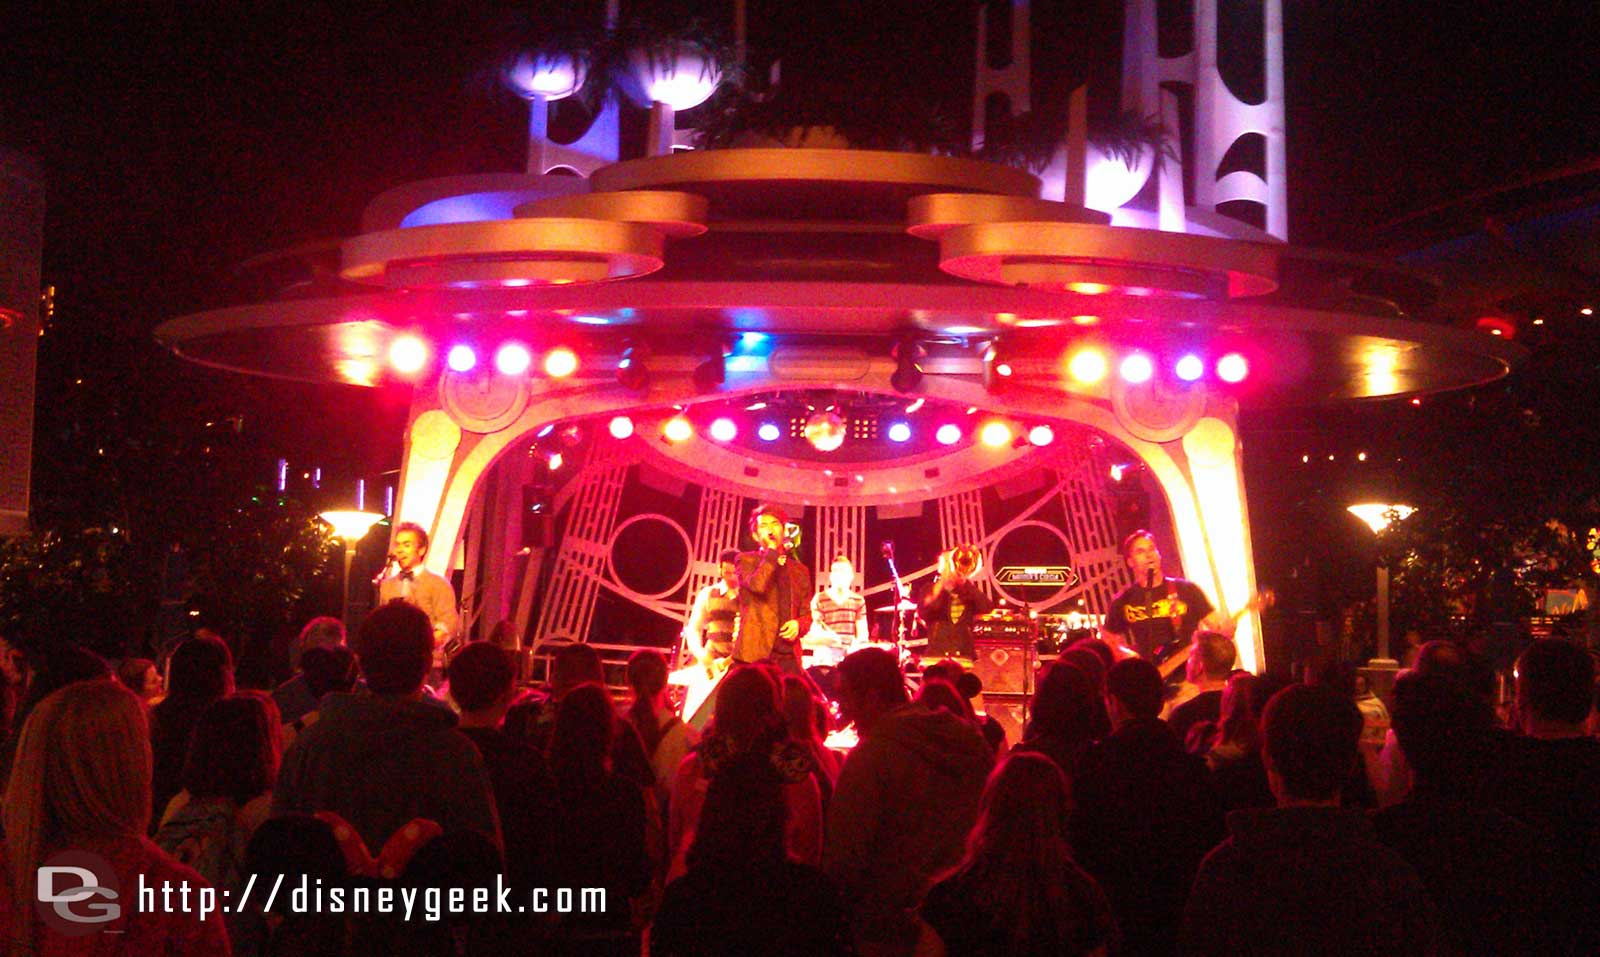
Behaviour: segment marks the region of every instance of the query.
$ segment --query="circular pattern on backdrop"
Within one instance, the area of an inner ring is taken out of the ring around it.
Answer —
[[[615,528],[607,558],[612,578],[627,597],[636,600],[656,600],[668,597],[684,586],[690,575],[692,548],[688,533],[676,522],[663,514],[647,513],[629,517]],[[673,550],[674,536],[681,549]]]
[[[989,550],[988,561],[991,578],[1004,568],[1014,566],[1057,566],[1074,567],[1072,548],[1063,532],[1052,524],[1036,520],[1027,520],[1018,523],[999,537]],[[1035,607],[1047,607],[1063,599],[1076,582],[1050,589],[1043,586],[1032,587],[1015,585],[1005,586],[994,580],[995,591],[1010,602]]]

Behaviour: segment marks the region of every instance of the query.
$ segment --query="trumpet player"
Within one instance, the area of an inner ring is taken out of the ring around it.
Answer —
[[[941,554],[938,565],[938,574],[932,586],[920,602],[921,615],[929,627],[926,654],[931,657],[955,656],[970,661],[975,657],[973,623],[977,617],[990,611],[993,603],[979,585],[983,568],[982,554],[974,545],[960,545]]]

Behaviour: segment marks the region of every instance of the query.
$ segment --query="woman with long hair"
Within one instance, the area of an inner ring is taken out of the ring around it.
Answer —
[[[1070,797],[1066,778],[1053,761],[1041,755],[1019,752],[1008,756],[989,777],[963,861],[930,889],[922,905],[917,955],[954,954],[1105,954],[1115,946],[1116,930],[1106,899],[1095,881],[1071,859],[1066,831]]]
[[[626,714],[628,723],[637,731],[655,775],[655,788],[660,807],[668,809],[678,766],[698,740],[698,734],[673,712],[667,700],[668,669],[666,657],[652,647],[635,651],[627,663],[627,678],[633,693],[633,700]]]
[[[24,725],[0,812],[6,840],[0,846],[0,924],[7,953],[70,954],[93,952],[101,941],[114,940],[119,954],[228,954],[229,942],[220,917],[175,909],[142,910],[133,898],[141,878],[146,887],[185,882],[193,889],[212,886],[198,873],[176,861],[145,838],[150,816],[151,754],[145,707],[136,695],[109,677],[70,684],[42,700]],[[67,852],[78,852],[64,863],[94,868],[99,886],[117,889],[118,900],[58,904],[83,916],[105,917],[112,912],[90,906],[114,903],[121,909],[90,936],[69,936],[50,926],[34,907],[38,869]]]
[[[669,826],[672,854],[669,878],[684,873],[684,854],[693,838],[710,780],[724,767],[750,755],[769,762],[784,782],[782,793],[788,811],[787,846],[793,858],[812,865],[820,863],[822,835],[821,801],[815,763],[805,750],[790,739],[779,705],[779,685],[775,670],[761,665],[740,665],[730,672],[718,688],[713,721],[697,748],[679,766]]]
[[[805,749],[816,763],[819,773],[817,781],[822,792],[822,804],[826,806],[841,767],[841,759],[826,747],[826,729],[824,725],[828,715],[827,707],[814,690],[811,682],[793,675],[784,675],[781,687],[783,716],[791,739]]]
[[[649,935],[652,957],[765,954],[775,956],[849,954],[847,921],[837,885],[817,868],[791,860],[785,848],[786,806],[782,796],[783,781],[770,762],[760,755],[746,753],[721,769],[707,786],[700,827],[687,854],[687,872],[668,885]]]
[[[153,810],[159,814],[181,788],[181,776],[194,726],[210,703],[232,694],[234,687],[232,655],[226,643],[216,637],[197,635],[178,645],[169,659],[168,696],[150,711],[151,743],[153,754]]]
[[[154,839],[156,844],[224,890],[238,892],[240,865],[253,833],[268,817],[273,786],[281,759],[281,728],[278,709],[269,696],[258,692],[244,692],[214,702],[202,714],[194,729],[181,780],[183,788],[167,806]]]
[[[569,691],[558,704],[547,756],[559,799],[556,826],[552,829],[551,886],[607,887],[608,899],[625,902],[645,891],[651,877],[646,844],[646,803],[641,786],[614,772],[610,756],[617,723],[611,700],[602,685],[582,684]],[[629,925],[629,907],[611,905],[606,913],[587,923],[625,932]]]
[[[1239,671],[1231,675],[1224,689],[1216,739],[1205,756],[1217,792],[1227,810],[1275,806],[1276,802],[1268,786],[1265,768],[1261,753],[1262,744],[1260,722],[1267,701],[1288,682],[1279,677]]]

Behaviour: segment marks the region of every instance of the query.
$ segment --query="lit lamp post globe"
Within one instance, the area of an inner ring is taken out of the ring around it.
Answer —
[[[330,510],[320,513],[319,517],[332,527],[335,536],[342,540],[345,546],[342,581],[343,610],[342,616],[348,626],[350,619],[349,579],[356,547],[375,524],[385,518],[383,514],[357,510]]]
[[[587,76],[587,64],[581,59],[569,53],[543,53],[523,52],[505,72],[505,81],[510,88],[525,99],[558,100],[576,93],[582,88]]]
[[[1370,669],[1398,670],[1399,663],[1390,657],[1389,630],[1389,568],[1380,558],[1376,567],[1377,656],[1367,664]],[[1348,506],[1347,511],[1361,519],[1379,537],[1395,522],[1402,521],[1415,512],[1415,507],[1402,504],[1364,503]]]

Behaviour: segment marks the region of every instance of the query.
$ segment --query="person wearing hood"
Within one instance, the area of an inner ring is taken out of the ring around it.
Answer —
[[[427,614],[411,605],[395,600],[374,611],[361,626],[355,649],[370,694],[331,694],[322,703],[320,719],[301,734],[284,756],[273,798],[273,815],[334,811],[351,824],[369,848],[381,848],[395,831],[418,817],[434,821],[447,832],[475,829],[501,847],[501,834],[491,787],[477,748],[458,728],[454,713],[423,697],[423,682],[432,664],[433,630]]]
[[[855,723],[861,741],[843,765],[828,812],[823,867],[855,905],[854,932],[861,954],[907,953],[917,936],[913,911],[934,875],[949,869],[960,860],[966,837],[976,820],[984,785],[995,756],[976,727],[952,714],[911,701],[894,655],[871,647],[848,656],[839,667],[842,717]]]
[[[1342,786],[1356,766],[1362,718],[1353,701],[1325,686],[1293,685],[1277,693],[1266,706],[1264,717],[1264,759],[1276,808],[1239,810],[1227,815],[1229,837],[1206,857],[1195,879],[1183,917],[1179,951],[1184,954],[1434,954],[1442,951],[1436,913],[1415,870],[1395,851],[1383,845],[1373,824],[1361,809],[1341,807]]]

